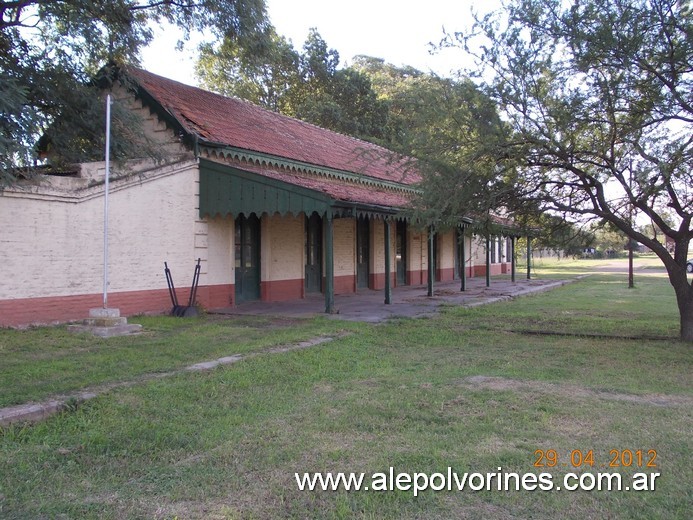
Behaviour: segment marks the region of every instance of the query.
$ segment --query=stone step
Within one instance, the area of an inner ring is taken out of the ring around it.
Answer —
[[[115,308],[91,308],[88,317],[79,324],[68,325],[68,331],[79,333],[86,332],[101,337],[112,337],[139,333],[143,327],[138,324],[127,324],[127,317],[121,317],[119,309]]]
[[[84,325],[100,327],[113,327],[127,324],[127,318],[123,317],[111,318],[89,318],[82,321]]]
[[[70,332],[81,333],[89,333],[103,338],[135,334],[140,333],[143,327],[139,324],[128,324],[126,323],[113,326],[98,326],[82,324],[74,324],[67,327]]]

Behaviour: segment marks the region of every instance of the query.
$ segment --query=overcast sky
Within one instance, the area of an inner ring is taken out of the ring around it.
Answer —
[[[354,56],[361,54],[382,58],[396,66],[409,65],[426,72],[431,71],[444,75],[461,67],[463,57],[461,51],[451,50],[432,55],[429,51],[431,42],[439,42],[443,36],[443,28],[451,32],[464,29],[470,25],[471,2],[456,0],[428,0],[413,2],[406,0],[266,0],[270,20],[280,34],[291,40],[297,49],[301,49],[311,27],[315,27],[330,48],[338,50],[342,64],[351,62]],[[190,84],[196,85],[193,69],[195,58],[195,44],[189,44],[185,53],[174,51],[178,36],[176,32],[168,28],[157,31],[155,42],[143,52],[143,67],[152,72]],[[490,8],[498,0],[485,0],[477,10]]]

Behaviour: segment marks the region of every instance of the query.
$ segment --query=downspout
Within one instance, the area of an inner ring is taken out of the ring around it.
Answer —
[[[194,156],[195,160],[199,160],[200,154],[199,139],[199,135],[196,133],[192,133],[193,149]]]

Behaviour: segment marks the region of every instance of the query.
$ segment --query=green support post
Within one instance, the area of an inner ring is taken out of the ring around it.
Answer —
[[[490,254],[491,240],[488,235],[486,238],[486,287],[490,287],[491,274],[490,273],[491,269]]]
[[[515,237],[511,235],[510,239],[511,247],[511,282],[515,283],[516,279],[516,265],[515,242]]]
[[[391,270],[390,266],[391,258],[390,250],[391,246],[390,227],[390,222],[386,219],[384,219],[384,236],[385,258],[385,297],[384,304],[392,304],[392,293],[390,277],[391,277]]]
[[[334,263],[333,240],[333,217],[326,211],[324,218],[324,227],[325,261],[325,313],[330,314],[334,314]]]
[[[465,242],[466,238],[465,235],[464,228],[462,228],[461,238],[461,242],[459,246],[460,250],[460,269],[461,291],[466,291],[466,247]]]
[[[527,236],[527,280],[531,280],[531,240],[530,236]]]
[[[433,297],[433,281],[435,274],[434,264],[433,260],[434,256],[434,233],[433,226],[429,226],[428,241],[428,289],[427,293],[429,297]]]

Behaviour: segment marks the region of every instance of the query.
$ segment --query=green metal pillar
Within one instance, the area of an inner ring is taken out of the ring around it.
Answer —
[[[466,243],[465,245],[466,237],[465,230],[466,229],[462,228],[461,237],[461,241],[459,245],[460,257],[460,271],[461,291],[466,291]]]
[[[435,274],[434,257],[434,231],[433,226],[429,226],[428,235],[428,288],[427,295],[431,298],[433,295],[433,282]]]
[[[514,283],[516,280],[516,265],[515,242],[515,237],[511,235],[510,239],[511,249],[511,281]]]
[[[490,287],[490,278],[491,264],[490,260],[491,254],[490,248],[491,246],[491,239],[487,235],[486,240],[486,287]]]
[[[531,237],[527,235],[527,280],[531,280]]]
[[[333,233],[333,217],[327,212],[324,217],[324,224],[323,228],[324,232],[325,256],[325,312],[332,315],[335,311],[334,306],[334,268]]]
[[[391,270],[390,266],[391,258],[390,250],[391,246],[391,233],[390,222],[386,219],[384,219],[384,236],[385,258],[385,295],[384,304],[391,304],[392,302],[391,274]]]

